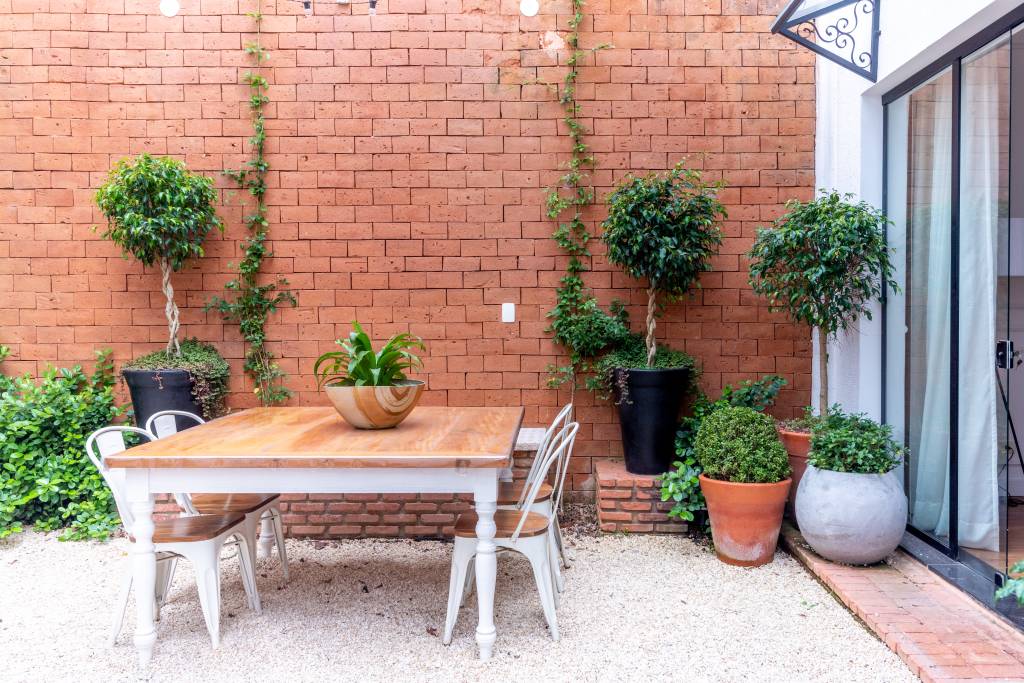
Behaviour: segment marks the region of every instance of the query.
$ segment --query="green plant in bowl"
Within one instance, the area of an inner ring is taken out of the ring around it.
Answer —
[[[390,338],[378,352],[374,350],[372,340],[358,322],[353,322],[353,329],[347,338],[335,341],[341,350],[324,353],[316,361],[313,368],[319,387],[324,389],[335,408],[344,419],[355,427],[363,429],[377,429],[394,427],[407,417],[418,401],[424,388],[424,381],[407,379],[406,372],[422,367],[422,361],[414,351],[426,349],[420,338],[407,333],[401,333]]]

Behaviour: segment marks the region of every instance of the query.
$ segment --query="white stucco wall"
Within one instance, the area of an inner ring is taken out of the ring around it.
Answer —
[[[881,4],[878,83],[873,83],[825,59],[817,59],[816,186],[852,193],[877,206],[882,205],[883,111],[880,97],[949,51],[1024,3],[1020,0],[883,0]],[[830,346],[830,401],[842,404],[847,410],[867,413],[877,418],[881,408],[881,322],[879,314],[872,320],[861,319],[857,329],[837,340]],[[818,376],[814,377],[813,397],[817,397]]]

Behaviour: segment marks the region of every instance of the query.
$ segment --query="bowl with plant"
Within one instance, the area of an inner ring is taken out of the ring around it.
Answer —
[[[347,338],[335,340],[340,350],[323,353],[313,365],[319,388],[323,389],[339,414],[352,426],[361,429],[385,429],[397,426],[410,414],[419,401],[425,386],[424,381],[408,379],[406,372],[423,367],[415,351],[425,351],[425,346],[420,338],[406,333],[400,333],[390,338],[378,351],[374,350],[371,339],[358,322],[353,322],[353,329]]]
[[[602,225],[608,261],[622,268],[627,275],[646,283],[647,305],[642,354],[612,353],[607,360],[618,365],[610,369],[614,376],[613,387],[619,409],[626,469],[634,474],[660,474],[669,469],[673,458],[673,441],[680,410],[693,384],[694,366],[686,354],[660,354],[657,339],[657,320],[665,304],[682,299],[699,286],[699,275],[708,270],[721,242],[720,222],[726,212],[717,195],[722,183],[706,183],[699,172],[678,165],[666,173],[626,177],[608,198],[608,216]]]
[[[694,454],[702,470],[699,480],[705,498],[717,556],[725,563],[740,566],[759,566],[772,561],[781,527],[783,512],[791,482],[789,462],[771,417],[752,408],[731,406],[719,409],[702,420],[694,445]]]
[[[825,418],[817,421],[812,427],[811,448],[806,471],[801,481],[796,501],[796,519],[804,539],[822,557],[839,563],[860,565],[878,563],[894,551],[902,539],[907,519],[908,505],[898,468],[905,456],[904,448],[892,438],[892,428],[858,414],[847,414],[833,408]]]

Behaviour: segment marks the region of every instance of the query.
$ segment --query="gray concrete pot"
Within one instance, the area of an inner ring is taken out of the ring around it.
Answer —
[[[801,534],[816,553],[831,561],[855,565],[871,564],[882,560],[895,550],[903,536],[908,512],[907,499],[896,471],[891,471],[883,475],[844,473],[819,469],[809,464],[800,483],[796,499],[796,516]]]

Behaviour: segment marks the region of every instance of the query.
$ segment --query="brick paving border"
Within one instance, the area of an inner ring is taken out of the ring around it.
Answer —
[[[950,584],[903,551],[898,551],[883,564],[867,567],[851,567],[832,563],[814,554],[794,527],[786,525],[783,530],[783,546],[826,586],[925,682],[1002,681],[1024,681],[1024,635],[973,599]]]

